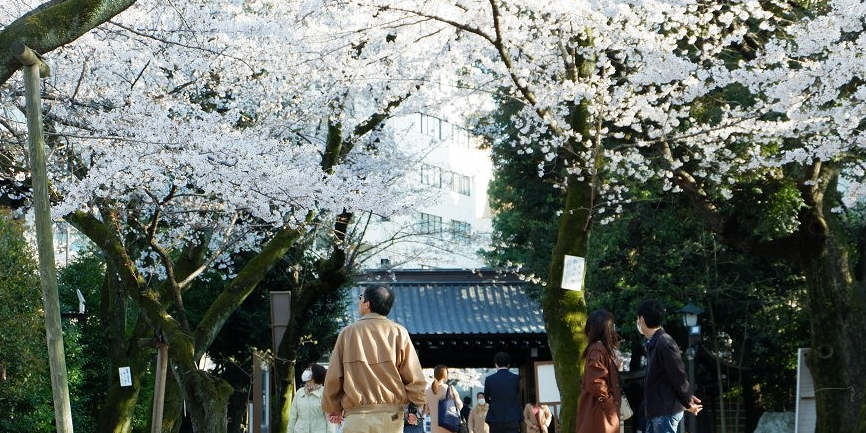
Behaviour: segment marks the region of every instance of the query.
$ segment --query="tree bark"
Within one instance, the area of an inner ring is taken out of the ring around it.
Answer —
[[[803,270],[809,290],[809,305],[812,340],[812,347],[807,360],[814,382],[817,416],[816,433],[832,433],[844,431],[858,433],[866,432],[866,410],[864,396],[866,389],[866,345],[861,341],[866,332],[866,305],[864,301],[863,286],[852,278],[844,234],[835,232],[815,217],[804,223],[803,235],[806,240],[802,245],[801,253]]]
[[[133,418],[145,372],[151,360],[149,350],[141,348],[138,344],[126,344],[127,340],[123,339],[123,351],[110,354],[110,365],[108,373],[109,392],[101,407],[97,422],[97,433],[131,433]],[[134,342],[149,335],[149,328],[144,321],[140,318],[128,342]],[[129,366],[133,386],[121,387],[117,367]],[[125,337],[125,328],[106,329],[106,335],[113,335],[106,340],[111,341]]]
[[[572,176],[568,179],[569,183],[566,192],[564,211],[559,222],[559,232],[550,270],[550,276],[542,303],[544,320],[554,365],[554,369],[561,396],[561,432],[575,432],[578,400],[580,393],[580,381],[583,371],[582,353],[587,344],[586,338],[582,332],[587,316],[584,292],[565,290],[560,287],[563,270],[564,255],[586,257],[588,249],[589,232],[587,228],[591,190],[590,186]]]

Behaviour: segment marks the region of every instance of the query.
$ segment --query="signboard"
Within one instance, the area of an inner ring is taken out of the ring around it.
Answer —
[[[558,404],[561,400],[560,394],[555,375],[554,364],[551,362],[536,362],[535,367],[536,371],[537,399],[539,403],[550,404]]]
[[[565,255],[564,260],[561,286],[563,289],[579,291],[583,289],[585,273],[585,258],[576,256]]]

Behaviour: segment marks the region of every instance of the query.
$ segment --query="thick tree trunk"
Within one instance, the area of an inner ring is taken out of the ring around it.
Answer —
[[[133,385],[128,387],[121,387],[118,380],[116,378],[112,380],[108,394],[105,401],[102,405],[97,421],[97,428],[96,433],[127,433],[131,432],[133,418],[141,386],[141,382],[145,368],[139,368],[130,364],[130,367]],[[117,370],[114,370],[114,376],[117,376]]]
[[[126,329],[127,325],[126,318],[127,312],[125,290],[119,286],[114,267],[108,262],[100,303],[100,321],[108,348],[109,366],[106,374],[109,391],[99,413],[97,421],[97,433],[130,433],[143,378],[151,358],[149,350],[141,348],[137,343],[138,339],[148,337],[150,328],[140,316],[131,335],[127,340]],[[132,386],[121,387],[119,381],[118,367],[130,366]]]
[[[193,433],[227,433],[227,419],[228,401],[233,391],[232,387],[225,381],[205,371],[194,369],[181,373],[176,366],[175,373],[178,379],[183,381],[184,393],[186,397],[188,413],[192,424]]]
[[[550,277],[542,304],[546,329],[554,363],[554,368],[561,398],[561,431],[574,432],[583,365],[581,354],[587,344],[582,330],[587,316],[584,292],[564,290],[560,286],[563,273],[563,260],[565,255],[586,257],[589,237],[589,224],[592,189],[585,181],[581,182],[573,176],[568,179],[564,211],[560,220],[556,249],[553,256]]]
[[[169,321],[162,329],[162,333],[170,343],[169,350],[170,369],[180,388],[192,426],[193,433],[227,433],[227,421],[228,401],[233,392],[233,388],[224,380],[198,368],[194,354],[195,350],[191,336],[184,334],[180,327],[174,326]]]
[[[817,415],[816,433],[866,432],[866,412],[864,396],[866,389],[866,346],[862,340],[866,334],[866,305],[863,294],[863,287],[854,282],[848,269],[849,261],[843,245],[831,236],[819,243],[807,242],[803,249],[803,264],[809,290],[809,310],[811,314],[812,345],[808,361],[813,377],[815,392]]]

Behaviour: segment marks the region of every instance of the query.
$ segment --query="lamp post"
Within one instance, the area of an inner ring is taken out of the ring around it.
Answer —
[[[701,340],[701,328],[698,322],[698,316],[703,313],[703,310],[690,302],[677,312],[682,314],[683,324],[688,331],[688,346],[686,351],[686,355],[688,363],[688,379],[691,391],[694,396],[695,390],[695,359],[697,347]],[[696,433],[696,415],[687,416],[688,422],[688,433]]]

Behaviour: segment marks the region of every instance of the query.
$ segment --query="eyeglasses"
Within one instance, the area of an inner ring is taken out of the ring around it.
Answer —
[[[362,293],[360,296],[359,294],[359,301],[363,301],[362,302],[364,301],[364,297]]]

